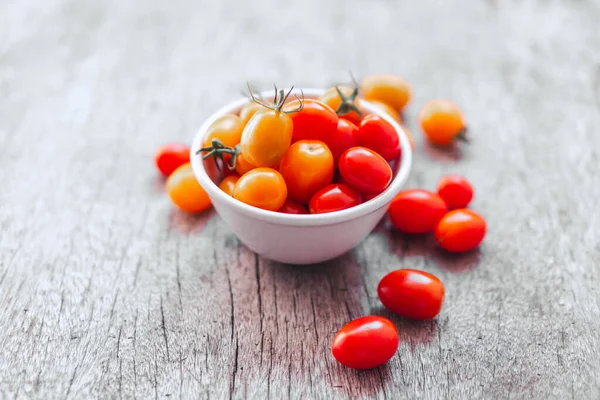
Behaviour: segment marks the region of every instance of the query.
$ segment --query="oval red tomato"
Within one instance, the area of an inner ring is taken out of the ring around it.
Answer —
[[[356,139],[359,146],[368,148],[376,152],[380,155],[387,161],[392,161],[399,157],[401,153],[400,141],[396,129],[381,116],[374,114],[370,114],[363,118],[358,128],[356,135]]]
[[[338,123],[338,117],[334,110],[327,105],[313,99],[305,99],[301,110],[297,112],[289,114],[293,122],[293,126],[292,143],[301,140],[317,140],[326,141],[323,139],[332,137],[337,129]],[[294,100],[285,105],[285,110],[293,110],[299,108],[301,104],[299,100]]]
[[[160,147],[155,154],[154,158],[155,164],[160,173],[166,177],[167,177],[174,171],[181,166],[189,162],[190,160],[190,147],[184,144],[178,143],[167,143]]]
[[[439,195],[422,189],[408,189],[400,192],[392,201],[389,208],[390,219],[393,225],[399,230],[407,233],[416,234],[420,234],[433,231],[438,223],[448,211],[447,205]]]
[[[309,209],[312,214],[328,213],[331,212],[338,211],[359,205],[362,201],[361,195],[349,186],[342,184],[330,184],[317,191],[312,197],[309,204]]]
[[[392,171],[390,166],[385,159],[375,152],[369,149],[362,147],[353,147],[344,152],[340,158],[339,163],[339,170],[345,181],[354,188],[363,194],[376,194],[380,193],[386,189],[392,180]]]
[[[425,319],[434,318],[440,311],[443,303],[445,292],[443,283],[435,276],[423,271],[408,269],[400,269],[387,274],[380,282],[378,286],[378,295],[383,305],[391,311],[402,316],[415,319]]]
[[[437,241],[442,248],[451,252],[465,252],[476,248],[483,240],[486,234],[487,226],[484,218],[474,211],[467,209],[457,209],[446,214],[439,222],[435,230],[434,234]]]
[[[281,213],[294,214],[308,214],[308,210],[301,204],[293,200],[289,199],[287,199],[283,205],[283,206],[277,211]]]
[[[388,319],[378,316],[366,316],[354,320],[342,327],[335,337],[332,344],[332,354],[338,362],[348,367],[358,369],[368,369],[377,367],[389,361],[397,351],[399,341],[398,337],[398,333],[393,323]]]
[[[358,129],[353,123],[343,118],[339,118],[336,131],[334,131],[330,137],[325,137],[322,139],[328,146],[334,158],[335,165],[338,165],[340,156],[348,149],[356,146],[357,144],[355,135]]]
[[[438,189],[437,191],[440,197],[442,197],[450,209],[466,208],[473,198],[473,188],[467,179],[462,176],[453,174],[442,177],[438,184]]]

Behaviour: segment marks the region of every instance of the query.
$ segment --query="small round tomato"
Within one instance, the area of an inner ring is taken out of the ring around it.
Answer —
[[[477,213],[468,209],[458,209],[449,212],[441,219],[434,232],[435,237],[439,245],[444,249],[451,252],[465,252],[474,249],[481,243],[485,236],[487,230],[485,219]]]
[[[192,213],[203,211],[211,206],[211,201],[207,194],[198,182],[195,176],[190,163],[185,163],[178,168],[168,177],[166,184],[166,190],[173,203],[179,208],[187,212]]]
[[[393,108],[388,104],[381,101],[373,100],[369,100],[369,103],[385,113],[394,119],[396,122],[401,123],[402,121],[399,112]],[[368,114],[368,112],[364,112],[364,114]]]
[[[353,147],[342,154],[339,161],[339,166],[340,172],[346,182],[351,186],[363,194],[377,194],[383,192],[388,186],[392,179],[392,171],[390,166],[383,157],[371,150],[363,147]]]
[[[167,177],[180,166],[190,161],[190,147],[184,144],[178,143],[168,143],[161,146],[156,152],[154,158],[155,164],[157,168],[163,176]]]
[[[443,177],[439,182],[437,191],[440,197],[442,197],[450,209],[466,208],[473,198],[473,188],[467,179],[462,176],[451,174]]]
[[[339,119],[336,113],[328,106],[314,99],[308,99],[302,100],[296,99],[286,104],[285,110],[294,110],[299,108],[303,104],[301,110],[290,115],[293,122],[293,129],[292,142],[300,140],[323,140],[334,135],[337,129]]]
[[[248,162],[242,153],[239,153],[236,157],[236,162],[235,169],[237,173],[241,176],[248,172],[256,167]]]
[[[241,177],[237,182],[234,189],[234,197],[240,201],[258,208],[274,211],[279,210],[285,202],[287,195],[287,190],[285,182],[283,178],[279,172],[273,169],[261,167],[252,170]]]
[[[212,140],[216,139],[220,140],[222,144],[228,147],[235,147],[240,143],[242,132],[244,128],[244,124],[237,115],[224,115],[215,120],[208,128],[204,139],[203,146],[208,147],[212,145]]]
[[[466,127],[463,114],[459,107],[451,101],[440,99],[435,99],[426,103],[420,111],[418,117],[422,130],[429,141],[434,144],[442,146],[448,146],[456,139],[464,138]]]
[[[249,101],[246,105],[244,105],[240,111],[239,116],[243,124],[245,125],[255,113],[256,111],[262,107],[261,105],[253,101]]]
[[[408,189],[400,192],[392,201],[389,208],[390,219],[393,225],[399,230],[407,233],[416,234],[420,234],[433,231],[438,223],[448,211],[447,205],[439,195],[422,189]]]
[[[333,156],[335,165],[337,166],[341,154],[348,149],[357,145],[355,136],[358,129],[353,123],[343,118],[339,118],[337,129],[332,136],[323,138],[324,141],[330,149]]]
[[[350,208],[361,204],[362,200],[361,195],[349,186],[342,184],[331,184],[324,187],[315,193],[310,200],[309,207],[310,213],[315,214],[334,212]]]
[[[410,85],[402,78],[396,75],[390,74],[377,74],[365,77],[360,85],[360,89],[363,96],[367,101],[376,100],[387,104],[398,112],[402,110],[410,100],[412,93]]]
[[[364,117],[359,125],[356,137],[358,145],[364,147],[371,149],[383,157],[387,161],[392,161],[399,157],[401,152],[400,142],[397,131],[392,125],[379,115],[371,114]]]
[[[240,177],[241,176],[235,175],[231,175],[224,178],[219,185],[219,187],[222,191],[231,196],[235,195],[234,194],[234,189],[236,184]]]
[[[353,89],[343,86],[336,86],[328,89],[318,100],[327,105],[336,112],[337,115],[346,119],[355,124],[359,123],[361,119],[361,113],[359,108],[357,99],[358,93],[357,89]]]
[[[287,199],[283,205],[283,206],[277,211],[281,213],[292,214],[308,214],[308,210],[301,204],[297,202],[290,199]]]
[[[282,104],[271,108],[262,108],[255,112],[246,125],[243,131],[241,139],[241,152],[249,163],[258,167],[267,167],[278,168],[279,164],[283,158],[291,143],[293,128],[293,124],[289,115],[281,111]]]
[[[393,357],[397,350],[399,342],[398,333],[393,323],[388,319],[378,316],[364,316],[350,322],[341,328],[334,338],[332,345],[332,354],[338,362],[348,367],[356,369],[368,369],[377,367],[386,363]]]
[[[386,308],[395,313],[402,316],[415,319],[428,319],[433,318],[438,315],[442,307],[445,291],[443,283],[435,276],[424,271],[408,269],[400,269],[390,273],[383,277],[378,286],[377,292],[380,300]]]
[[[323,142],[316,140],[302,140],[293,144],[286,153],[280,165],[279,169],[285,180],[288,191],[288,197],[302,204],[307,204],[315,192],[326,185],[331,183],[334,175],[334,163],[332,153]]]

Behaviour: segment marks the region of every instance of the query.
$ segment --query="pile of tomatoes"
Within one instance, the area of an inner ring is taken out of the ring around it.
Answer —
[[[266,210],[291,214],[315,214],[333,212],[353,207],[370,200],[385,190],[393,178],[392,168],[402,157],[399,138],[394,126],[377,114],[370,114],[360,107],[359,96],[401,124],[400,114],[413,95],[407,81],[395,75],[370,75],[353,87],[337,86],[330,88],[318,99],[299,97],[291,98],[290,93],[275,89],[273,101],[268,103],[250,92],[250,101],[236,114],[223,115],[208,127],[201,151],[209,176],[213,177],[223,192],[246,204]],[[447,174],[439,182],[436,192],[420,189],[404,190],[395,197],[389,207],[389,217],[394,228],[409,234],[433,234],[440,247],[450,252],[466,252],[478,247],[486,235],[486,223],[483,217],[468,207],[473,197],[473,187],[463,176]],[[352,368],[364,369],[378,366],[388,361],[398,349],[398,333],[392,321],[379,316],[364,316],[343,326],[333,340],[332,354],[341,363]],[[445,290],[442,282],[435,276],[421,270],[395,270],[383,277],[378,285],[378,296],[384,306],[400,316],[415,319],[436,318],[442,307]],[[200,212],[211,206],[210,198],[196,180],[190,164],[190,147],[177,143],[170,143],[160,148],[155,155],[156,167],[167,178],[166,190],[175,205],[186,212]],[[456,140],[467,140],[463,112],[449,100],[435,99],[424,104],[418,115],[419,123],[426,139],[435,146],[449,146]],[[414,143],[408,130],[404,127],[413,148]]]

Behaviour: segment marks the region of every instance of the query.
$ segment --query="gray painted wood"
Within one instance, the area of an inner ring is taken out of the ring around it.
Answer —
[[[596,1],[432,2],[364,1],[245,2],[44,0],[2,2],[0,18],[0,398],[330,398],[334,397],[415,398],[522,398],[591,399],[600,397],[600,289],[600,184],[600,134],[600,7]],[[204,118],[225,102],[237,96],[244,83],[319,86],[346,80],[349,69],[356,75],[391,71],[403,75],[414,85],[415,97],[405,116],[419,147],[410,186],[432,188],[443,173],[464,173],[478,190],[473,207],[488,218],[490,232],[479,252],[460,256],[446,256],[427,238],[410,238],[390,231],[384,222],[354,251],[330,263],[303,268],[279,265],[259,258],[242,246],[214,212],[190,217],[172,209],[152,166],[153,149],[167,140],[189,141]],[[402,338],[398,354],[387,366],[356,373],[337,364],[329,353],[334,332],[351,318],[372,313],[390,316],[397,324]],[[441,316],[430,322],[409,322],[385,313],[376,296],[376,285],[385,272],[404,267],[425,269],[443,279],[448,292]],[[464,107],[474,141],[448,154],[424,145],[415,122],[419,106],[432,97],[448,97]]]

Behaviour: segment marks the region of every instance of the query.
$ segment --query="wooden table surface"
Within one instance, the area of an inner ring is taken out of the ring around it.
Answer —
[[[600,184],[600,5],[591,1],[557,1],[403,2],[388,0],[309,1],[199,2],[190,0],[146,1],[4,0],[0,14],[0,398],[323,398],[452,398],[595,399],[600,398]],[[151,162],[154,150],[165,141],[189,141],[208,114],[237,96],[247,80],[261,87],[272,84],[321,87],[348,79],[349,69],[356,75],[392,71],[411,81],[416,95],[405,117],[418,142],[410,186],[433,188],[442,173],[464,173],[478,190],[472,207],[487,217],[490,232],[478,252],[452,257],[436,249],[430,238],[411,238],[391,231],[385,221],[355,250],[329,263],[306,267],[287,266],[261,259],[244,247],[213,211],[192,217],[173,209]],[[346,321],[369,313],[387,316],[397,324],[402,339],[397,355],[384,367],[361,373],[342,367],[329,354],[333,335]],[[447,297],[442,313],[433,321],[410,322],[383,311],[375,289],[385,273],[400,268],[419,268],[438,275],[446,285]],[[468,118],[473,142],[449,153],[425,146],[415,121],[419,106],[432,97],[448,97],[462,106]]]

